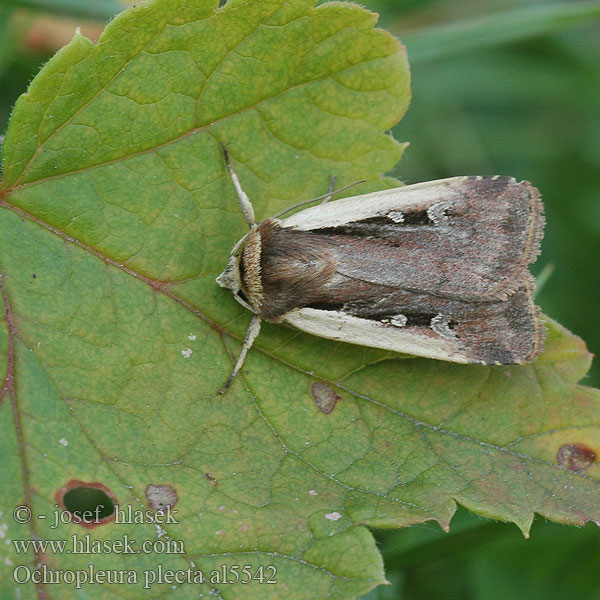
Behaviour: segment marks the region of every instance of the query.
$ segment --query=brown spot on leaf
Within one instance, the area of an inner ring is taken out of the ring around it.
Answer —
[[[320,411],[326,414],[330,414],[336,406],[338,400],[342,398],[327,384],[320,382],[316,382],[311,387],[311,392],[317,406]]]
[[[596,461],[596,453],[589,447],[582,443],[575,443],[571,444],[565,444],[560,447],[557,453],[556,458],[558,464],[574,472],[581,472],[588,468],[592,463]]]
[[[207,478],[214,487],[216,487],[218,486],[218,482],[216,478],[209,473],[205,473],[206,478]]]
[[[115,505],[119,503],[114,495],[107,486],[99,482],[85,482],[78,480],[70,480],[66,485],[58,489],[55,494],[55,500],[62,510],[70,513],[72,521],[88,529],[97,527],[113,521],[115,517]]]
[[[150,484],[146,487],[145,494],[149,505],[153,510],[162,512],[169,509],[172,509],[178,501],[178,497],[174,488],[168,485],[154,485]]]

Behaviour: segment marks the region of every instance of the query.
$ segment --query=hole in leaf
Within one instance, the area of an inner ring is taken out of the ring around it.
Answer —
[[[75,516],[82,518],[83,513],[90,512],[98,515],[99,519],[103,519],[114,513],[114,504],[107,494],[102,490],[95,488],[85,487],[81,486],[73,489],[64,495],[63,501],[67,509]]]
[[[113,520],[115,511],[116,500],[108,488],[102,484],[97,482],[88,483],[72,480],[56,493],[56,500],[61,506],[73,515],[73,521],[87,528],[92,528]]]

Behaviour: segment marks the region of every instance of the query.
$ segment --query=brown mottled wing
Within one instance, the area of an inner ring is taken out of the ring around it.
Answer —
[[[391,319],[376,319],[372,313],[357,311],[353,306],[346,306],[341,310],[307,307],[294,309],[284,315],[283,320],[299,329],[318,336],[346,342],[459,363],[506,364],[517,364],[529,362],[535,359],[543,349],[544,327],[538,317],[538,309],[533,303],[531,289],[525,286],[512,294],[506,301],[471,303],[433,298],[417,312],[413,312],[399,304],[394,307],[396,313],[406,315],[406,324],[398,328]],[[434,323],[439,315],[442,320],[435,326],[421,319],[427,310]]]
[[[373,214],[368,215],[368,204],[363,206],[366,212],[356,220],[334,225],[322,221],[320,227],[310,229],[314,234],[328,238],[328,245],[337,263],[336,272],[342,277],[408,291],[471,301],[502,300],[520,287],[527,274],[527,265],[536,259],[543,230],[543,211],[537,190],[527,182],[518,183],[510,177],[466,177],[431,182],[422,200],[404,202],[404,196],[409,197],[413,186],[387,191],[383,209],[379,211],[377,199],[373,204]],[[341,209],[345,200],[331,203]],[[391,204],[395,191],[397,202]],[[349,199],[356,203],[361,197]],[[291,218],[281,223],[287,226]]]
[[[431,295],[397,291],[384,294],[375,302],[362,299],[347,301],[343,307],[345,313],[368,321],[388,323],[388,331],[394,328],[390,316],[401,314],[407,319],[402,331],[416,333],[432,342],[443,341],[452,349],[451,355],[444,359],[460,362],[479,362],[487,364],[517,364],[531,361],[542,351],[544,330],[539,320],[539,309],[535,306],[533,298],[533,283],[530,277],[526,277],[515,291],[506,300],[477,302],[443,298]],[[380,339],[375,345],[384,342]],[[430,354],[422,355],[436,357]]]
[[[261,224],[262,244],[261,274],[265,295],[260,316],[268,320],[284,320],[305,331],[328,338],[452,361],[511,364],[532,361],[543,349],[543,328],[532,296],[533,283],[526,266],[536,258],[543,229],[542,207],[537,190],[527,183],[504,177],[487,178],[465,177],[426,183],[339,201],[306,210],[281,221],[270,220]]]

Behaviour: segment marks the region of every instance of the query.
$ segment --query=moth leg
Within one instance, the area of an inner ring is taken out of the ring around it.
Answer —
[[[330,178],[330,183],[328,193],[326,197],[322,200],[321,204],[324,204],[330,201],[334,190],[335,182],[336,177],[333,174]]]
[[[243,366],[247,353],[253,344],[260,331],[261,323],[261,318],[257,315],[253,315],[247,330],[243,344],[242,349],[232,372],[224,386],[219,393],[224,394],[228,389],[239,371]]]
[[[221,145],[226,165],[237,193],[241,210],[249,226],[252,227],[255,225],[255,217],[252,203],[247,195],[242,188],[238,178],[229,159],[229,154],[224,144]]]

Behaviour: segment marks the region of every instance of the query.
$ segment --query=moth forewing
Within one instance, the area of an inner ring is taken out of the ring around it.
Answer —
[[[526,276],[528,264],[534,261],[538,253],[543,230],[543,211],[537,190],[527,182],[518,183],[510,177],[456,177],[390,189],[380,192],[339,200],[326,205],[309,208],[281,221],[283,227],[315,233],[343,234],[355,250],[348,254],[336,270],[351,269],[353,277],[373,283],[471,301],[504,299],[518,288],[520,280]],[[371,238],[369,244],[363,240],[366,236]]]
[[[459,363],[510,364],[532,361],[543,348],[543,330],[533,298],[533,285],[527,267],[538,255],[544,220],[538,191],[528,183],[505,177],[457,177],[380,191],[314,206],[282,219],[270,218],[257,224],[251,223],[250,232],[234,247],[227,268],[216,280],[262,320],[287,323],[316,336]],[[230,381],[234,377],[259,330],[254,318]],[[248,198],[244,195],[239,197],[242,207]]]
[[[310,308],[293,309],[285,315],[284,321],[301,330],[314,335],[345,342],[431,358],[445,360],[451,355],[454,362],[466,363],[474,362],[462,353],[456,340],[449,336],[428,336],[401,325],[391,328],[388,323],[361,318],[346,314],[342,311],[329,311]]]
[[[539,311],[532,301],[532,284],[524,282],[523,289],[518,290],[506,301],[474,303],[467,318],[459,319],[460,311],[442,302],[436,307],[447,311],[434,314],[433,308],[423,307],[430,310],[424,323],[408,326],[414,314],[408,316],[401,313],[380,320],[364,318],[341,311],[330,311],[306,307],[292,310],[284,316],[283,321],[305,332],[330,339],[430,358],[460,363],[499,364],[518,364],[530,362],[543,350],[543,327],[539,319]]]
[[[415,211],[425,211],[439,202],[447,202],[449,198],[460,194],[460,188],[469,177],[454,177],[393,188],[337,200],[326,205],[320,205],[307,208],[285,219],[286,226],[295,227],[302,230],[310,230],[328,227],[334,227],[375,217],[384,217],[391,211],[398,210]]]

